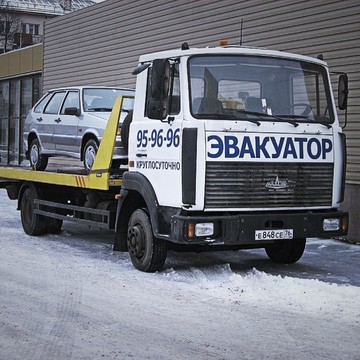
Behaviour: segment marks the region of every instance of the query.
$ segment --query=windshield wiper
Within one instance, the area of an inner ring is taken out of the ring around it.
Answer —
[[[272,115],[265,113],[256,112],[252,111],[240,110],[236,110],[239,112],[246,115],[251,115],[256,116],[261,119],[265,120],[272,119],[289,122],[291,124],[295,127],[297,127],[299,124],[297,122],[290,119],[287,119],[277,115]],[[247,118],[246,120],[250,121],[252,120]]]
[[[245,120],[255,124],[258,126],[262,125],[261,124],[260,122],[254,119],[244,118],[237,116],[233,114],[221,113],[204,113],[198,114],[200,113],[196,114],[195,114],[197,118],[204,119],[206,118],[211,119],[216,119],[235,120]]]
[[[291,124],[295,127],[296,127],[300,124],[296,121],[292,119],[306,119],[309,117],[305,116],[289,115],[273,115],[274,118],[278,120],[287,122]]]
[[[228,119],[232,120],[237,119],[237,117],[233,115],[226,114],[220,113],[208,113],[200,112],[202,113],[197,113],[194,115],[198,118],[205,119],[205,118],[214,119]]]
[[[324,126],[325,126],[329,129],[333,127],[332,126],[330,123],[330,119],[328,117],[324,116],[315,116],[314,122],[319,123]]]
[[[288,114],[290,115],[275,115],[278,117],[283,118],[300,119],[304,120],[308,120],[312,122],[318,123],[322,125],[327,127],[329,130],[331,127],[331,125],[326,121],[321,120],[317,118],[313,120],[310,120],[309,116],[301,115],[294,115]]]
[[[319,123],[324,126],[328,128],[326,129],[330,129],[332,126],[327,122],[319,120],[316,120],[315,123]]]

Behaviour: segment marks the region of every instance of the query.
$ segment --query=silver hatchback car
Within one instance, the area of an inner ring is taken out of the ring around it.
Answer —
[[[124,98],[119,124],[119,130],[117,135],[113,158],[113,165],[118,166],[127,162],[127,151],[123,148],[120,134],[122,122],[129,111],[133,109],[134,90],[129,89],[106,87],[92,87],[84,86],[78,87],[55,89],[48,92],[41,98],[29,112],[26,118],[23,135],[25,144],[26,157],[34,170],[45,170],[50,156],[68,156],[83,160],[85,170],[90,170],[92,165],[116,98],[122,94],[133,98]]]

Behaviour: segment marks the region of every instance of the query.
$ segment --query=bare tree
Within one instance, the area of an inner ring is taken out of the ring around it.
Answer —
[[[8,49],[9,45],[13,44],[15,33],[18,33],[20,30],[21,22],[20,18],[18,14],[11,5],[10,1],[4,0],[0,0],[0,41],[2,44],[5,52],[12,49]]]

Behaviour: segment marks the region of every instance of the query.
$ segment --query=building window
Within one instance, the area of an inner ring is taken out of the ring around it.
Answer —
[[[0,21],[0,34],[9,33],[11,29],[11,23],[8,21]]]
[[[10,83],[10,102],[9,133],[9,141],[8,145],[9,151],[9,163],[13,165],[17,164],[19,158],[20,150],[20,126],[21,122],[20,113],[20,80],[11,80]]]
[[[25,24],[25,22],[22,26],[22,32],[25,34],[39,35],[39,25],[37,24]]]
[[[41,75],[35,75],[31,77],[26,77],[14,80],[10,80],[0,81],[0,164],[20,165],[25,159],[25,150],[23,146],[23,129],[26,116],[31,107],[37,102],[41,95]]]
[[[0,164],[8,164],[8,140],[9,118],[9,82],[0,82]]]

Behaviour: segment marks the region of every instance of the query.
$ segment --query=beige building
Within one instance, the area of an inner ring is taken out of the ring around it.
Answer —
[[[293,52],[314,57],[321,53],[330,66],[332,71],[343,71],[348,74],[350,81],[350,95],[347,115],[348,121],[346,128],[348,158],[346,198],[344,208],[350,209],[350,230],[349,239],[360,242],[360,221],[358,217],[360,198],[360,123],[358,119],[360,111],[360,49],[359,45],[360,27],[360,2],[356,0],[312,0],[264,0],[198,0],[154,1],[136,0],[131,2],[106,0],[88,8],[46,21],[43,60],[43,90],[55,87],[74,85],[118,85],[132,88],[135,84],[135,79],[131,74],[140,54],[179,47],[185,40],[191,47],[216,45],[218,40],[227,39],[230,44],[240,44]],[[339,112],[343,123],[345,115]]]

